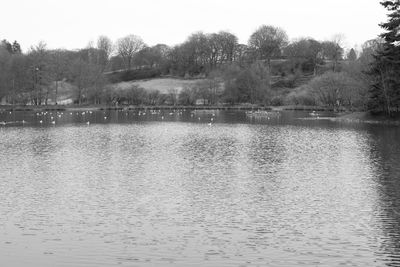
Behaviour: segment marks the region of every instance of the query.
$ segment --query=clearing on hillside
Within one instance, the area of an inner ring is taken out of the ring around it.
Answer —
[[[145,89],[149,91],[154,90],[158,90],[162,94],[168,94],[170,89],[176,89],[178,94],[179,92],[186,87],[191,88],[198,82],[203,80],[201,79],[196,79],[190,80],[171,78],[159,78],[155,79],[123,82],[121,82],[114,85],[114,89],[129,89],[132,85],[136,85]]]

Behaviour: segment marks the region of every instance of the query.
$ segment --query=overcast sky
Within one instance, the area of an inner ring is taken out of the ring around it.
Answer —
[[[85,47],[91,40],[95,41],[98,35],[106,35],[114,41],[119,38],[129,34],[140,35],[149,46],[161,43],[172,45],[183,42],[189,34],[197,31],[212,32],[227,30],[237,35],[241,43],[246,43],[251,33],[263,24],[278,26],[285,29],[290,39],[301,37],[312,37],[318,40],[330,39],[334,34],[342,33],[345,37],[345,43],[347,47],[360,46],[364,41],[374,38],[382,31],[377,24],[386,20],[386,10],[379,4],[380,0],[225,0],[112,0],[108,1],[100,0],[18,0],[18,1],[1,1],[0,30],[0,38],[20,42],[24,51],[41,40],[47,43],[49,48],[62,48],[73,49]]]

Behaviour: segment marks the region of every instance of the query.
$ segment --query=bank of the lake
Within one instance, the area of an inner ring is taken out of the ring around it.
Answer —
[[[98,105],[43,105],[39,106],[31,105],[20,106],[6,105],[0,105],[0,112],[5,112],[22,111],[29,112],[58,111],[80,112],[89,111],[122,110],[216,110],[239,111],[273,111],[277,112],[286,111],[304,111],[312,113],[313,116],[308,119],[324,120],[328,120],[345,123],[364,123],[375,124],[400,125],[400,113],[396,112],[390,117],[384,114],[376,114],[366,111],[362,112],[358,111],[350,112],[343,110],[333,113],[337,115],[332,117],[319,116],[319,112],[334,112],[333,107],[317,106],[303,106],[299,105],[285,106],[271,106],[249,105],[194,105],[190,106],[178,105],[173,106],[171,105]]]
[[[386,115],[382,114],[374,114],[370,112],[346,112],[344,113],[338,113],[340,114],[336,117],[332,119],[340,122],[357,123],[362,123],[379,124],[396,125],[400,125],[400,113],[395,113],[391,116],[390,117]]]
[[[265,110],[282,111],[286,110],[301,111],[333,111],[333,107],[315,106],[273,106],[251,105],[180,105],[111,105],[42,105],[38,106],[34,105],[0,105],[0,111],[85,111],[108,110],[161,110],[186,109],[191,110],[195,109],[200,110],[246,110],[244,111],[253,110]]]

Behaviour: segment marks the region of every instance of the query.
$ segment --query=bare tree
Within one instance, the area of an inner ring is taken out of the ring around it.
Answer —
[[[299,64],[302,71],[311,69],[315,77],[316,74],[316,67],[319,61],[323,61],[320,57],[322,46],[319,42],[313,39],[309,38],[301,38],[290,43],[284,50],[286,57],[296,65]]]
[[[250,47],[252,48],[256,55],[257,59],[267,60],[269,66],[271,58],[275,57],[280,56],[283,48],[287,45],[288,41],[288,37],[286,33],[283,29],[276,27],[263,25],[257,29],[250,37],[248,42]]]
[[[49,68],[49,53],[44,42],[40,41],[36,46],[32,46],[28,54],[28,60],[29,64],[28,71],[30,76],[31,92],[31,100],[33,104],[38,105],[42,105],[43,99],[46,105],[49,94],[49,88],[48,86],[51,79]]]
[[[54,100],[55,104],[57,104],[58,98],[58,89],[59,81],[60,81],[67,77],[68,73],[68,65],[71,61],[69,57],[70,57],[71,52],[65,50],[57,49],[56,50],[50,51],[50,71],[51,79],[54,80],[55,84],[54,93]]]
[[[133,35],[129,35],[127,36],[122,38],[117,41],[117,50],[119,55],[120,55],[124,62],[125,66],[127,70],[130,70],[132,66],[132,61],[135,54],[139,51],[145,47],[145,43],[143,41],[139,36]]]
[[[104,35],[98,37],[97,44],[98,53],[97,64],[103,67],[103,72],[108,63],[110,57],[113,51],[113,45],[111,39],[106,36],[102,36]]]
[[[171,103],[171,104],[175,106],[177,103],[178,99],[178,95],[179,93],[177,89],[175,88],[171,88],[167,90],[168,98],[170,99]]]
[[[344,51],[343,47],[344,37],[342,34],[337,34],[333,36],[331,41],[326,41],[322,43],[322,49],[323,55],[325,59],[328,59],[333,61],[333,71],[337,71],[338,64],[339,60],[342,60]]]

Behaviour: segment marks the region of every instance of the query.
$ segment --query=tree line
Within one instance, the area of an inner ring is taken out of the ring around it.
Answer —
[[[388,17],[387,21],[380,24],[383,31],[376,39],[368,40],[362,45],[362,49],[358,56],[354,50],[350,50],[347,56],[347,64],[342,64],[341,69],[333,72],[329,72],[315,78],[302,87],[288,95],[298,102],[306,102],[314,104],[322,104],[337,107],[341,106],[352,109],[368,110],[377,113],[383,113],[390,116],[399,113],[400,103],[400,36],[399,32],[400,18],[400,0],[387,0],[379,3],[388,11]]]
[[[326,105],[336,107],[340,106],[357,109],[381,109],[388,113],[398,105],[398,47],[395,43],[398,37],[394,32],[397,28],[398,1],[386,1],[381,3],[393,13],[389,17],[389,22],[381,25],[387,31],[379,38],[366,42],[359,51],[352,49],[345,51],[343,47],[343,36],[337,35],[328,41],[319,41],[312,38],[302,38],[290,41],[286,32],[281,28],[269,25],[262,25],[251,34],[246,44],[240,44],[236,35],[226,31],[211,33],[196,32],[192,34],[182,43],[171,47],[164,44],[149,46],[137,35],[128,35],[113,42],[109,37],[102,36],[84,48],[75,50],[57,49],[48,49],[45,43],[41,42],[23,52],[17,41],[11,43],[4,39],[0,45],[0,98],[10,103],[41,105],[58,103],[60,84],[67,82],[74,86],[74,100],[76,104],[145,103],[195,104],[197,99],[202,99],[203,103],[216,104],[220,103],[233,104],[284,105]],[[172,89],[166,96],[156,92],[148,92],[135,86],[127,90],[116,90],[112,83],[157,77],[167,75],[185,78],[202,78],[195,86],[176,92]]]

